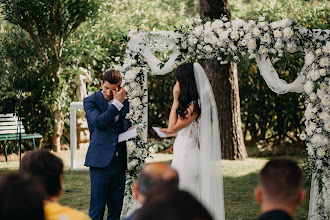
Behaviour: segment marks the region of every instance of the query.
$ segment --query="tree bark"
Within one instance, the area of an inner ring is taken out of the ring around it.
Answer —
[[[236,63],[222,65],[217,61],[205,61],[205,71],[210,81],[214,93],[218,111],[220,133],[222,157],[225,159],[236,160],[245,160],[247,156],[246,148],[244,143],[244,139],[241,126],[240,104],[237,69]],[[200,0],[201,17],[205,20],[206,18],[213,19],[219,18],[223,15],[227,15],[228,19],[230,19],[230,13],[227,0]]]
[[[52,140],[53,151],[56,152],[62,151],[61,150],[61,139],[63,132],[64,127],[63,120],[63,115],[61,107],[61,92],[59,80],[60,79],[61,65],[59,64],[58,70],[57,70],[55,78],[55,83],[57,84],[56,93],[56,97],[58,97],[57,101],[55,104],[54,113],[55,111],[54,120],[54,128]]]

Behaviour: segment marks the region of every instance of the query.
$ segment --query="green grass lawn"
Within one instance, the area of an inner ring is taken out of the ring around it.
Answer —
[[[257,177],[259,171],[268,160],[269,159],[250,158],[246,161],[233,161],[223,160],[222,162],[224,185],[225,211],[227,220],[254,219],[259,215],[259,206],[254,198],[254,190],[257,185]],[[90,191],[89,171],[71,171],[68,169],[69,161],[68,157],[69,154],[62,153],[58,155],[62,157],[65,163],[66,169],[64,173],[64,192],[61,200],[61,204],[71,206],[88,214]],[[307,219],[308,212],[309,190],[310,184],[305,182],[305,188],[308,191],[304,202],[297,211],[295,218],[296,220]],[[0,175],[4,175],[4,174],[18,169],[18,161],[8,162],[0,162]],[[166,155],[156,154],[153,159],[149,159],[148,162],[158,160],[167,161],[167,162],[171,160],[171,155]]]

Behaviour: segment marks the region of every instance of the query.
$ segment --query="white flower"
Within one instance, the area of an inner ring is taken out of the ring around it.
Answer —
[[[129,82],[131,81],[135,81],[133,80],[136,78],[136,74],[137,72],[132,69],[133,70],[128,70],[130,71],[126,72],[125,76],[125,80]]]
[[[261,45],[258,51],[259,54],[267,54],[268,52],[268,50],[265,46]]]
[[[278,29],[280,26],[280,22],[276,21],[271,23],[270,24],[272,29]]]
[[[133,160],[128,163],[128,170],[131,170],[135,168],[138,163],[138,160],[136,159]]]
[[[222,47],[224,44],[225,43],[221,40],[218,40],[217,43],[216,43],[218,47]]]
[[[253,54],[250,54],[248,58],[250,59],[254,59],[256,56],[256,55],[252,53]]]
[[[199,45],[198,43],[197,48],[201,50],[203,47],[200,43]]]
[[[224,41],[228,39],[228,32],[227,31],[223,31],[220,35],[219,37],[221,38],[219,39]]]
[[[316,50],[315,49],[315,54],[318,56],[322,54],[322,50],[320,48]]]
[[[155,151],[156,150],[152,147],[149,147],[149,151],[150,153],[154,153]]]
[[[285,29],[284,27],[283,33],[284,37],[288,38],[288,39],[292,37],[293,33],[293,31],[290,27],[286,27]]]
[[[222,28],[224,24],[222,20],[218,19],[214,20],[214,22],[212,24],[212,28],[215,29]]]
[[[253,30],[253,34],[256,36],[258,36],[262,33],[261,32],[256,26]]]
[[[311,143],[316,146],[320,146],[325,145],[323,144],[327,142],[327,138],[324,136],[320,134],[314,134],[311,138]]]
[[[204,26],[204,30],[205,28],[204,33],[206,35],[210,35],[211,34],[213,29],[211,25],[211,22],[209,21],[205,23]]]
[[[314,54],[311,52],[309,52],[305,57],[305,63],[306,65],[310,65],[314,62],[315,58]]]
[[[252,34],[251,33],[247,33],[245,36],[246,39],[248,39],[252,38]]]
[[[330,121],[327,121],[324,125],[324,129],[328,132],[330,132]]]
[[[271,39],[269,33],[267,33],[263,36],[262,41],[268,44],[271,43]]]
[[[247,44],[247,48],[250,50],[255,50],[257,45],[256,46],[256,42],[255,39],[248,39]]]
[[[319,72],[321,76],[325,76],[326,74],[326,70],[324,69],[319,69]]]
[[[321,100],[321,104],[325,106],[330,106],[330,96],[329,95],[325,95]]]
[[[311,101],[314,101],[317,97],[317,95],[313,92],[309,94],[309,99],[310,97]]]
[[[329,65],[329,61],[328,57],[325,57],[321,58],[319,62],[321,67],[327,67]]]
[[[326,53],[330,53],[330,41],[327,41],[325,46],[323,46],[323,52]]]
[[[226,22],[227,20],[228,22],[228,18],[225,16],[221,18],[223,19],[222,20]]]
[[[232,21],[232,26],[236,28],[237,30],[239,27],[243,27],[245,25],[245,21],[241,19],[234,19],[236,20]]]
[[[289,18],[284,18],[286,19],[282,19],[280,22],[280,26],[283,27],[289,26],[293,23],[292,22]]]
[[[302,140],[306,140],[306,136],[307,138],[306,134],[300,134],[300,139]]]
[[[265,21],[265,17],[263,16],[259,16],[259,21]]]
[[[231,23],[229,22],[227,22],[224,24],[226,28],[229,28],[231,25]]]
[[[322,160],[317,160],[316,163],[315,163],[318,169],[321,169],[322,165]]]
[[[280,30],[276,30],[272,33],[274,33],[275,38],[280,38],[282,36],[282,32]]]
[[[258,27],[263,28],[267,26],[269,24],[266,22],[260,22],[259,24],[258,22]]]
[[[239,39],[239,35],[238,31],[233,31],[230,33],[230,37],[234,40],[238,40]]]
[[[280,50],[284,47],[284,46],[281,40],[277,40],[275,44],[275,49],[279,51]]]
[[[306,145],[308,146],[307,149],[308,153],[310,156],[314,156],[314,150],[311,144]]]
[[[294,43],[292,42],[287,44],[287,48],[288,52],[293,53],[297,51],[297,45]]]
[[[131,100],[131,106],[134,107],[138,107],[141,103],[140,99],[137,97]]]
[[[212,53],[213,52],[213,48],[211,46],[207,45],[206,46],[205,45],[203,49],[208,53]]]
[[[316,151],[317,155],[317,156],[322,157],[325,155],[325,150],[321,147],[319,147],[319,149],[318,147]]]
[[[193,32],[193,34],[197,37],[199,37],[202,33],[203,29],[203,25],[199,25],[198,28],[197,26]]]

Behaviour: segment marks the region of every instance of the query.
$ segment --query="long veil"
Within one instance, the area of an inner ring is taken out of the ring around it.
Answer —
[[[201,201],[215,218],[215,220],[225,220],[222,173],[221,166],[221,146],[219,128],[217,108],[212,89],[209,81],[202,66],[198,63],[194,63],[194,74],[199,95],[201,108],[200,129],[200,139],[199,137],[200,144],[199,173],[200,191]]]

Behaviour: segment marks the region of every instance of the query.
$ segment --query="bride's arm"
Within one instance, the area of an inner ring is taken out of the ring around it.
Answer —
[[[169,121],[168,125],[167,132],[171,134],[174,133],[178,132],[182,129],[187,126],[194,120],[195,120],[198,115],[197,113],[193,112],[194,105],[192,103],[187,109],[187,113],[185,117],[187,118],[183,119],[183,118],[177,116],[175,104],[174,102],[170,114]]]

